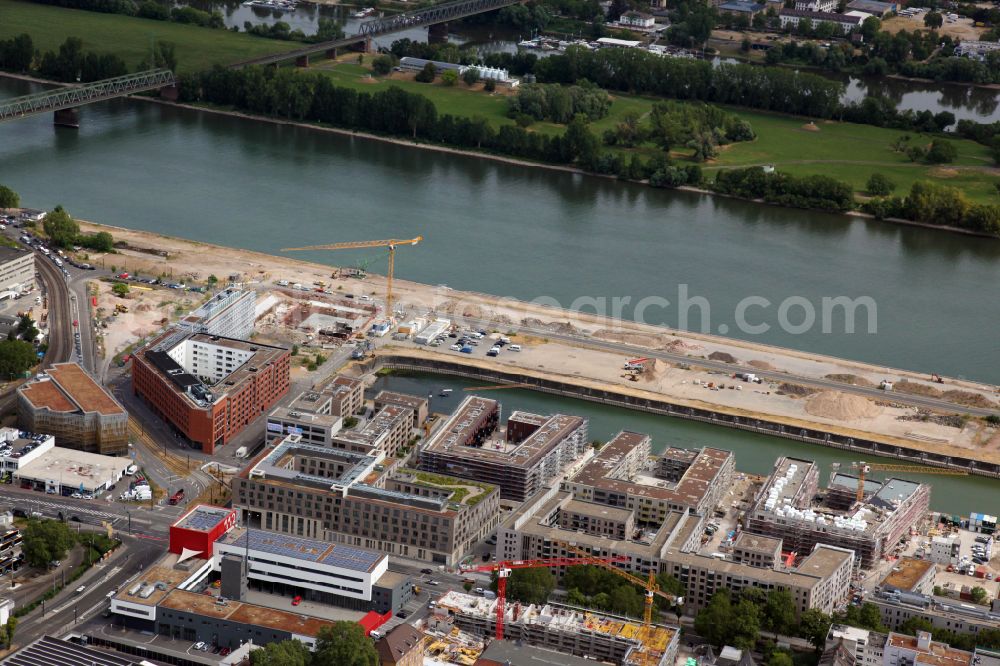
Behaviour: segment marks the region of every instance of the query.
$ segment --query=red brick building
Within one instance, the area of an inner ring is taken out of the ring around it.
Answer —
[[[171,330],[161,335],[133,355],[132,380],[133,392],[144,399],[153,410],[189,440],[211,455],[216,448],[224,445],[284,396],[289,389],[290,353],[286,348],[200,333],[192,334]]]

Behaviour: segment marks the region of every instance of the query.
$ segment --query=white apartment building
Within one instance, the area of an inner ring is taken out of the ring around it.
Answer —
[[[256,292],[228,288],[218,293],[200,307],[181,319],[178,324],[179,328],[190,333],[202,333],[240,339],[249,339],[254,332],[256,297]]]

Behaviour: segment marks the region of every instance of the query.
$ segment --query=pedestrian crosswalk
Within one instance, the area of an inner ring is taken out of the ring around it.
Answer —
[[[87,515],[104,520],[115,520],[123,517],[119,514],[93,509],[88,507],[20,496],[15,497],[7,497],[23,508],[45,513],[46,508],[49,513],[61,511],[65,514]]]

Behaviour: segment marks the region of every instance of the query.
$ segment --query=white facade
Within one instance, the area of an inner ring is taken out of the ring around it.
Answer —
[[[254,354],[251,350],[216,344],[188,338],[168,351],[168,355],[188,372],[200,378],[207,378],[211,384],[217,383],[232,373],[250,359]]]
[[[839,27],[844,34],[848,34],[857,27],[860,23],[856,17],[849,17],[839,14],[834,14],[823,12],[808,16],[801,16],[785,11],[780,12],[781,29],[788,27],[797,28],[801,20],[807,20],[811,22],[814,28],[821,23],[833,23]],[[891,386],[886,390],[891,390]]]
[[[825,12],[834,12],[838,5],[837,0],[797,0],[795,4],[795,9],[802,11]]]
[[[21,251],[10,248],[0,248],[0,292],[4,291],[25,292],[29,291],[34,287],[35,273],[34,253],[29,251]]]
[[[646,29],[650,29],[654,27],[655,21],[654,17],[637,12],[628,12],[621,15],[618,22],[620,26],[635,28]]]
[[[931,541],[929,556],[930,561],[940,565],[958,564],[960,555],[960,540],[956,537],[952,537],[934,536]]]
[[[876,633],[865,629],[844,625],[832,625],[828,633],[825,648],[830,649],[842,641],[846,649],[853,653],[855,660],[855,666],[882,666],[884,657],[884,650],[886,639],[885,634]]]
[[[15,428],[5,427],[0,429],[0,451],[10,451],[4,455],[0,455],[0,465],[4,472],[14,472],[38,458],[46,452],[52,450],[55,445],[54,437],[50,435],[34,435],[23,432]],[[28,446],[32,447],[30,451],[23,450]]]
[[[213,569],[220,572],[223,555],[230,554],[241,558],[248,553],[249,566],[248,579],[286,584],[330,594],[368,601],[372,601],[372,585],[387,571],[389,559],[386,554],[374,554],[376,561],[371,567],[350,567],[333,565],[323,561],[327,557],[296,557],[294,553],[300,546],[308,550],[321,549],[336,555],[339,548],[349,554],[359,549],[286,535],[250,530],[266,539],[276,539],[289,542],[288,554],[253,547],[256,539],[252,539],[248,550],[240,540],[244,530],[238,529],[214,543]],[[346,556],[342,561],[350,561]]]
[[[256,314],[256,293],[252,291],[245,291],[234,289],[225,289],[214,296],[200,307],[180,320],[178,327],[190,333],[202,333],[240,339],[249,339],[253,333]]]

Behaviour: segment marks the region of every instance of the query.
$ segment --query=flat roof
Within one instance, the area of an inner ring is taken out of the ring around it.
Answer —
[[[562,511],[573,512],[583,515],[602,518],[624,522],[633,516],[633,512],[625,508],[576,500],[571,500],[562,505]]]
[[[374,399],[375,403],[389,403],[402,406],[407,407],[415,411],[427,405],[429,401],[426,397],[418,396],[391,391],[383,390],[378,393]]]
[[[222,604],[217,603],[215,596],[174,589],[165,596],[158,605],[175,610],[283,631],[310,637],[316,637],[322,628],[333,625],[332,621],[268,607],[230,600]]]
[[[810,574],[824,577],[828,576],[843,565],[845,561],[853,557],[853,551],[823,544],[818,544],[813,550],[795,569],[800,573]]]
[[[950,647],[948,644],[932,640],[926,650],[919,647],[917,637],[890,632],[887,644],[897,648],[913,651],[917,653],[916,662],[936,666],[958,666],[970,663],[973,657],[972,653]]]
[[[481,654],[479,659],[476,663],[477,666],[481,663],[515,666],[594,666],[594,661],[565,652],[559,652],[544,648],[506,640],[494,640]]]
[[[733,548],[751,552],[761,553],[771,555],[776,551],[781,551],[782,539],[750,533],[742,530],[737,536],[733,544]]]
[[[65,412],[78,410],[86,413],[95,412],[105,415],[125,414],[124,408],[77,363],[68,362],[55,364],[47,370],[50,380],[38,380],[29,384],[22,390],[35,407],[47,407],[53,411]]]
[[[27,256],[33,256],[34,253],[24,248],[18,247],[0,246],[0,263],[4,263]]]
[[[1,662],[5,666],[138,666],[142,662],[75,643],[68,640],[46,635],[21,649]]]
[[[17,477],[41,481],[58,481],[61,485],[76,487],[82,485],[85,490],[93,490],[120,476],[132,463],[132,459],[125,457],[115,457],[59,447],[54,447],[19,468],[16,472]]]
[[[232,510],[221,507],[209,505],[198,505],[189,511],[173,524],[173,526],[184,529],[205,532],[209,532],[230,515]]]
[[[194,574],[196,565],[204,564],[204,560],[187,560],[188,566],[180,568],[176,567],[180,555],[168,552],[152,565],[141,572],[133,582],[121,587],[116,597],[120,601],[142,605],[153,606],[157,605],[174,589]],[[133,589],[137,590],[135,594],[128,593]],[[151,592],[146,596],[142,596],[145,592]]]
[[[929,561],[906,557],[898,560],[888,575],[883,579],[882,583],[904,591],[913,591],[917,585],[929,572],[934,570],[934,564]]]
[[[614,476],[622,460],[650,437],[645,434],[626,431],[621,431],[604,446],[570,481],[601,489],[656,499],[692,507],[697,506],[717,479],[722,469],[733,456],[730,451],[705,447],[700,450],[673,488],[643,483],[628,479],[621,479]]]
[[[237,528],[217,539],[216,543],[242,548],[247,548],[249,534],[249,549],[303,560],[309,562],[366,573],[370,573],[388,556],[383,553],[341,544],[253,529]]]

